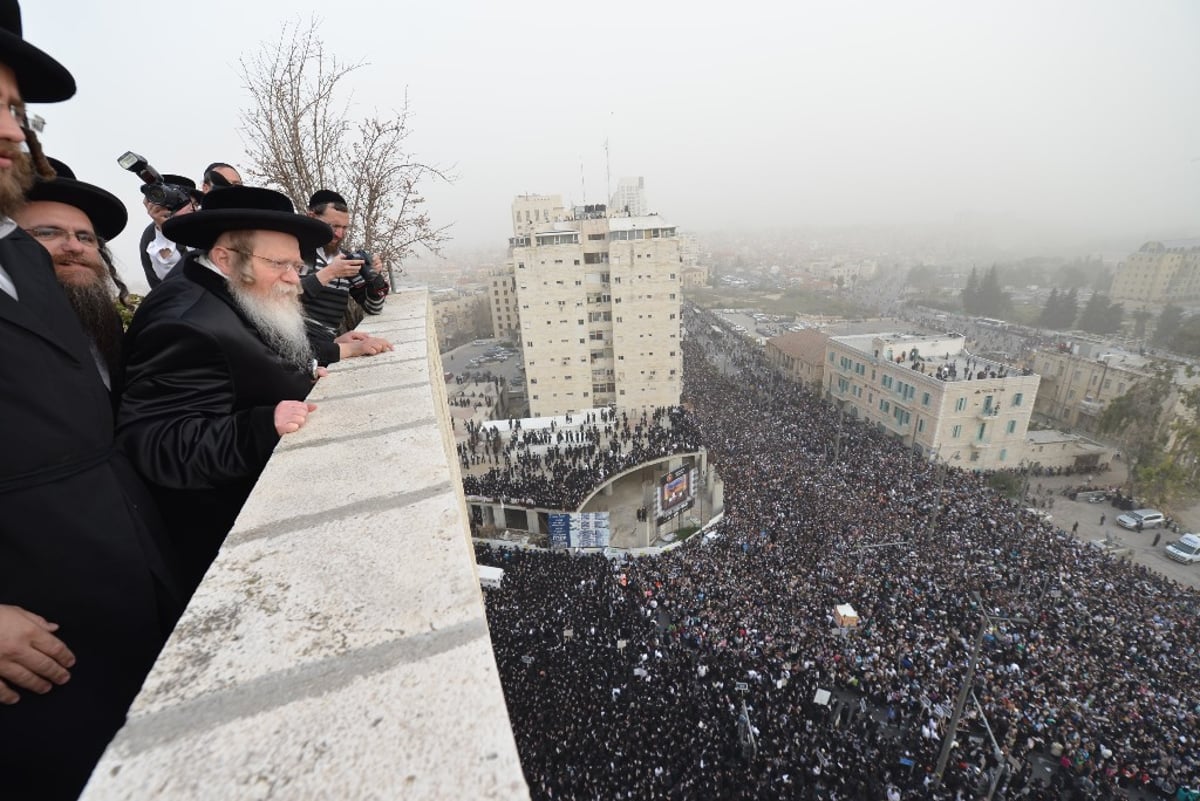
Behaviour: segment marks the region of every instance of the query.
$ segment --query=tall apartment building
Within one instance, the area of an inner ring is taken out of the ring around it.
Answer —
[[[569,214],[537,224],[539,210],[545,220],[545,205],[531,208],[526,195],[513,203],[514,235],[510,242],[510,256],[531,416],[547,416],[607,405],[630,409],[679,403],[682,375],[682,353],[680,345],[681,279],[679,238],[674,227],[656,215],[609,217],[604,205],[577,207]]]
[[[1018,466],[1026,451],[1026,433],[1038,388],[1039,376],[965,353],[962,336],[923,336],[899,334],[834,336],[827,341],[824,374],[826,396],[842,404],[851,417],[866,420],[921,451],[966,469],[991,469]]]
[[[1115,300],[1128,302],[1141,306],[1160,306],[1168,303],[1187,304],[1200,302],[1200,239],[1159,242],[1148,242],[1119,265],[1113,280],[1111,295]]]

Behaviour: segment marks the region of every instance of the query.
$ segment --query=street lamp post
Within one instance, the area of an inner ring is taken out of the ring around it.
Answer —
[[[957,728],[964,708],[971,691],[984,634],[991,621],[1002,621],[1028,624],[1029,620],[1022,618],[997,616],[984,611],[982,602],[977,593],[971,595],[978,605],[981,618],[978,630],[973,641],[967,672],[962,682],[943,741],[935,771],[935,786],[940,787],[943,781],[945,768],[948,762],[957,732]]]

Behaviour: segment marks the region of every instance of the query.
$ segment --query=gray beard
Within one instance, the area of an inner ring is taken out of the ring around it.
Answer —
[[[279,293],[263,298],[253,293],[243,284],[236,280],[229,280],[229,288],[235,302],[269,346],[274,351],[287,363],[308,370],[313,357],[306,330],[302,309],[298,295]]]

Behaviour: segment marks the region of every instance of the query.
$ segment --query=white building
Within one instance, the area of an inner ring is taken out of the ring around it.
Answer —
[[[530,414],[538,418],[612,404],[627,409],[679,403],[682,374],[682,355],[680,343],[681,275],[679,241],[675,228],[657,215],[609,218],[605,206],[576,207],[570,216],[538,224],[530,219],[531,230],[525,231],[525,207],[517,208],[525,197],[514,203],[514,236],[510,241],[512,273],[519,312],[520,340],[524,355]]]
[[[645,194],[644,177],[624,177],[619,180],[616,191],[612,195],[609,207],[614,215],[643,216],[649,214]]]
[[[933,453],[959,467],[971,469],[1015,468],[1026,455],[1026,434],[1039,383],[1037,375],[966,353],[962,336],[922,336],[902,334],[869,334],[829,338],[824,375],[826,395],[842,403],[849,416],[869,421],[927,455]]]

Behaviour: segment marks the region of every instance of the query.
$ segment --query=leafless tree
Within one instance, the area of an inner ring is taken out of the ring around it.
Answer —
[[[319,20],[313,17],[306,26],[298,20],[285,25],[279,39],[240,59],[240,75],[250,95],[250,106],[240,112],[241,132],[252,164],[246,170],[253,182],[285,192],[301,211],[316,189],[333,189],[347,198],[353,220],[345,241],[362,246],[393,269],[420,247],[436,254],[449,238],[448,226],[434,226],[426,210],[420,188],[426,180],[453,180],[446,170],[421,162],[407,149],[409,114],[407,91],[392,116],[355,114],[347,79],[366,62],[346,63],[324,49],[319,32]]]

